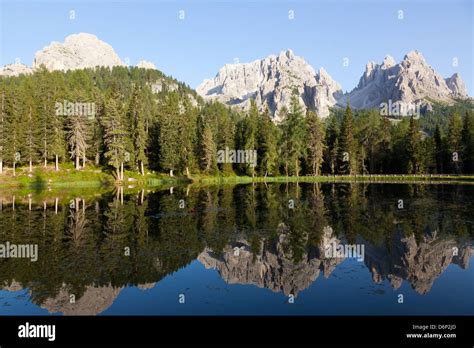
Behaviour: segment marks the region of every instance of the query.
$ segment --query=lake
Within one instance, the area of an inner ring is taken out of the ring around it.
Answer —
[[[474,315],[474,266],[473,262],[474,186],[454,184],[311,183],[258,184],[211,186],[182,186],[146,192],[119,189],[105,194],[76,194],[72,197],[44,192],[0,194],[0,245],[6,253],[0,259],[0,315],[366,315]],[[28,246],[37,246],[36,261],[32,256]]]

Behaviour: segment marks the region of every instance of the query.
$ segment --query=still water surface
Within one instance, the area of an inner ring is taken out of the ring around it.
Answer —
[[[361,315],[368,314],[391,315],[474,315],[474,262],[472,257],[474,229],[474,185],[371,184],[252,184],[246,185],[202,187],[186,186],[152,192],[138,192],[122,195],[118,192],[70,199],[43,196],[30,198],[18,195],[0,195],[0,244],[38,244],[38,260],[0,257],[0,315],[194,315]],[[350,251],[357,246],[359,253],[330,254],[337,247]]]

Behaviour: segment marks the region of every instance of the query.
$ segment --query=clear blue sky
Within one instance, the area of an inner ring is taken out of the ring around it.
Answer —
[[[1,0],[1,45],[0,66],[18,59],[30,66],[35,52],[53,41],[63,41],[67,35],[80,32],[92,33],[112,45],[122,59],[129,58],[132,65],[143,59],[153,61],[159,69],[195,87],[205,78],[212,78],[225,63],[232,63],[236,57],[241,62],[251,61],[291,48],[296,55],[303,56],[316,70],[322,66],[346,90],[352,89],[357,83],[369,59],[380,63],[386,54],[391,54],[398,62],[409,50],[418,49],[438,72],[445,77],[459,71],[472,97],[474,93],[473,42],[473,0],[416,0],[400,1],[380,0],[272,1],[268,0],[218,1],[47,1]],[[69,10],[75,10],[76,20],[69,20]],[[185,20],[179,20],[179,10],[185,10]],[[349,67],[342,66],[344,57],[349,58]],[[294,20],[288,19],[290,10],[294,10]],[[398,19],[399,10],[403,11],[404,19]],[[457,68],[452,64],[455,57],[459,60]]]

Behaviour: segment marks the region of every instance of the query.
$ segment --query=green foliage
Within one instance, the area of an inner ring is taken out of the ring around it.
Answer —
[[[259,110],[255,101],[251,99],[249,110],[239,111],[218,102],[205,102],[190,88],[156,70],[121,67],[108,68],[100,67],[96,69],[87,69],[64,72],[41,69],[30,75],[0,78],[0,173],[15,173],[18,166],[34,167],[40,164],[46,169],[53,163],[56,170],[74,163],[77,170],[86,170],[89,165],[105,171],[113,170],[117,179],[122,181],[126,170],[144,175],[149,170],[194,177],[204,174],[231,177],[235,175],[254,176],[348,174],[391,174],[450,173],[465,174],[474,172],[474,123],[471,102],[459,100],[452,105],[436,104],[418,120],[405,118],[397,119],[383,117],[375,110],[332,109],[328,118],[320,120],[314,112],[303,110],[297,93],[292,96],[289,108],[278,110],[280,124],[274,123],[269,109]],[[217,163],[217,151],[224,150],[257,151],[256,167],[250,163]],[[93,103],[96,113],[89,118],[82,115],[58,113],[56,108],[64,103]]]
[[[278,152],[279,130],[276,125],[272,121],[267,108],[258,120],[258,133],[257,137],[258,143],[257,151],[259,175],[264,176],[271,175],[269,176],[274,176],[278,175]]]
[[[294,175],[299,176],[301,169],[301,160],[306,156],[306,146],[305,142],[306,136],[306,127],[303,114],[303,111],[297,95],[293,94],[290,105],[290,109],[287,113],[285,118],[281,126],[281,137],[280,150],[282,155],[281,158],[283,162],[284,171],[286,175]],[[282,111],[283,115],[286,111]]]
[[[353,116],[351,108],[347,105],[341,125],[339,137],[337,160],[338,166],[338,172],[341,174],[357,174],[357,157],[358,157],[356,141],[354,135],[353,120]]]
[[[324,140],[325,136],[324,129],[322,123],[316,113],[309,111],[306,116],[307,132],[307,139],[306,144],[308,148],[308,165],[310,174],[317,176],[320,174],[320,170],[323,162],[323,154],[325,149]]]

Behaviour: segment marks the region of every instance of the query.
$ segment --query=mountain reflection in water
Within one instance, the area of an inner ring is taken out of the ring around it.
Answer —
[[[388,282],[395,291],[406,281],[416,294],[428,296],[438,279],[452,263],[462,270],[468,269],[473,250],[474,187],[459,185],[367,184],[258,184],[249,185],[200,187],[181,187],[149,193],[139,192],[124,195],[121,191],[100,196],[60,199],[53,197],[27,197],[0,194],[0,243],[38,244],[39,256],[37,263],[24,259],[0,259],[0,315],[13,300],[5,294],[23,292],[25,296],[16,296],[15,303],[28,303],[47,312],[68,315],[95,315],[114,308],[114,303],[124,290],[136,287],[144,293],[168,277],[179,276],[198,261],[201,265],[199,273],[217,272],[229,290],[238,284],[267,289],[285,296],[293,295],[297,298],[316,283],[333,275],[346,261],[345,257],[328,257],[326,251],[329,245],[364,245],[363,261],[352,259],[348,271],[341,272],[344,288],[357,287],[348,273],[362,274],[369,270],[374,285]],[[470,291],[473,283],[472,272],[464,271],[455,277],[457,292]],[[190,289],[197,280],[188,274],[180,282],[188,281]],[[474,311],[474,299],[464,304],[468,311]],[[302,314],[317,314],[310,304]],[[229,294],[225,301],[242,301]],[[15,307],[7,314],[23,314]],[[353,314],[336,309],[333,314]],[[368,297],[385,293],[379,289]],[[403,209],[398,208],[399,199],[403,200]],[[450,311],[437,303],[445,311]]]

